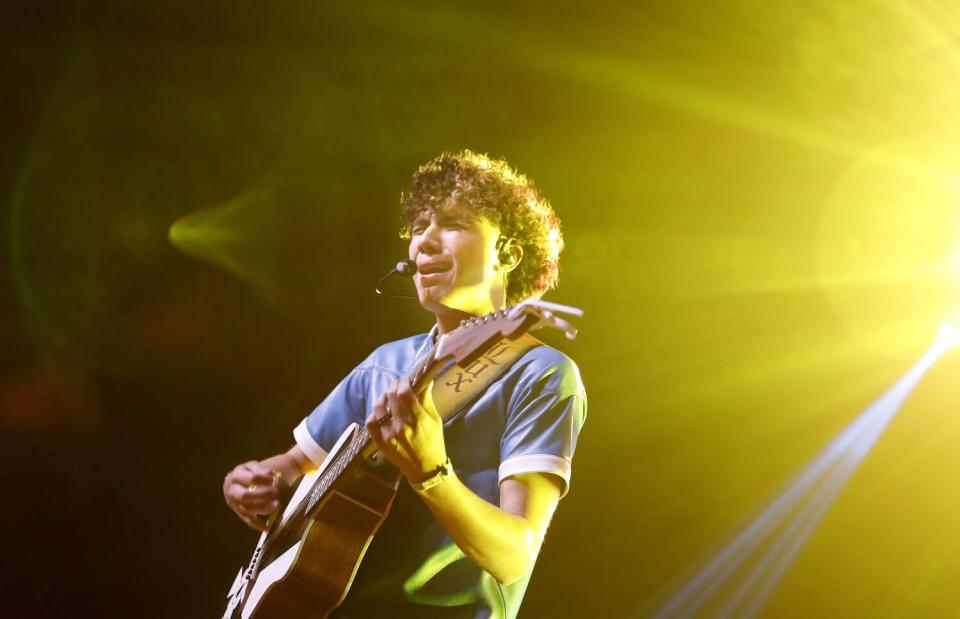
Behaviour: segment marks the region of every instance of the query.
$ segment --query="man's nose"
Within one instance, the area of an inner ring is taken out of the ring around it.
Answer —
[[[423,231],[418,240],[416,249],[420,252],[428,254],[434,254],[440,252],[440,228],[432,223]]]

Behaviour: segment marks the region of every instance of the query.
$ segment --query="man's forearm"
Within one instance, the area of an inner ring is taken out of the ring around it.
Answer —
[[[454,475],[440,484],[420,493],[428,506],[454,541],[469,558],[503,584],[509,584],[521,578],[529,569],[539,550],[543,534],[535,530],[525,517],[506,511],[486,501],[475,494]]]

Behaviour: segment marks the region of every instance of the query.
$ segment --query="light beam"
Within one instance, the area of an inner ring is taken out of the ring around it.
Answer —
[[[930,348],[898,381],[839,434],[800,472],[788,488],[653,615],[655,619],[676,619],[697,616],[708,604],[715,617],[751,617],[755,616],[840,492],[924,375],[949,348],[960,344],[960,331],[954,325],[943,325]]]

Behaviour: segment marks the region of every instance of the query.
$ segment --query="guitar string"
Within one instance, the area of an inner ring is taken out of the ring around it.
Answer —
[[[347,447],[339,452],[332,463],[322,475],[311,491],[304,495],[298,504],[286,517],[282,516],[280,520],[268,535],[263,544],[261,554],[267,554],[272,542],[277,538],[290,521],[303,516],[312,509],[327,492],[335,480],[369,442],[371,437],[368,431],[365,427],[363,432],[358,432],[351,440]],[[423,376],[429,363],[433,361],[439,344],[435,342],[428,353],[416,364],[408,377],[412,384],[416,384]]]

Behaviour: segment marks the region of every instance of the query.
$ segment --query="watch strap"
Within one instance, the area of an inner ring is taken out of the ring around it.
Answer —
[[[449,457],[432,472],[430,477],[418,483],[410,482],[411,486],[415,492],[423,492],[444,482],[447,478],[453,474],[453,469]]]

